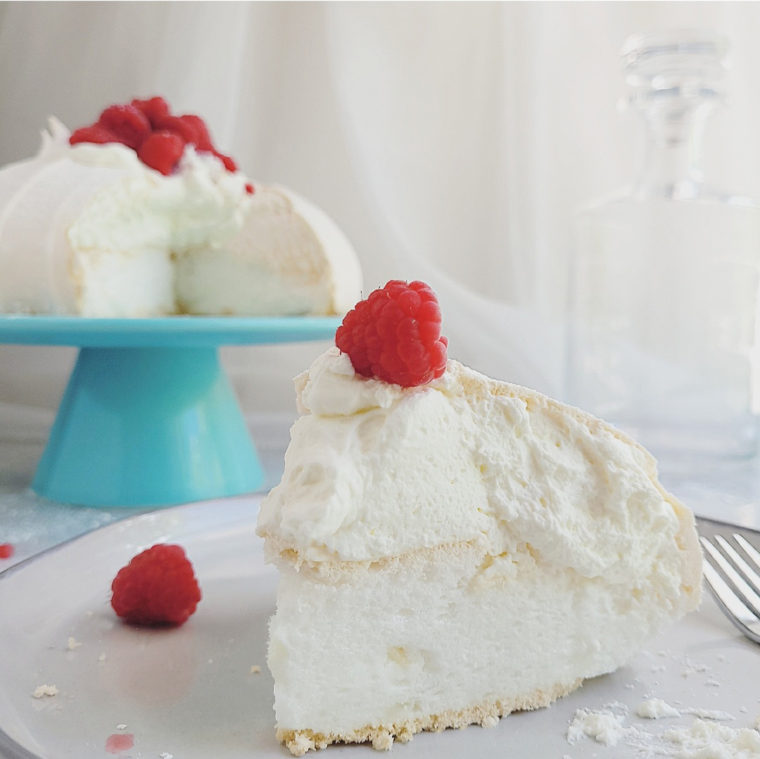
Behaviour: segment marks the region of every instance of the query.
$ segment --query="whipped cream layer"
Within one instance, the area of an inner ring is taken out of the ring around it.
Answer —
[[[427,385],[408,389],[356,375],[348,357],[334,348],[319,357],[307,372],[296,379],[300,417],[292,428],[282,481],[263,501],[257,530],[280,550],[295,550],[300,560],[361,562],[382,559],[436,546],[467,542],[481,545],[498,563],[526,550],[551,566],[570,567],[583,576],[625,582],[650,574],[657,557],[666,556],[673,565],[673,546],[680,529],[692,519],[690,513],[658,485],[654,460],[647,452],[606,423],[527,389],[490,379],[452,360],[441,378]],[[680,581],[680,571],[669,574],[676,587]]]

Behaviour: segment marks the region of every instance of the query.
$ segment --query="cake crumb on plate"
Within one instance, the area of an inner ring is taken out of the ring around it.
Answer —
[[[39,699],[47,697],[52,697],[57,696],[59,692],[55,684],[41,684],[36,687],[33,692],[32,695],[34,698]]]
[[[394,741],[393,737],[387,732],[383,732],[376,735],[372,740],[372,748],[379,751],[388,751],[392,748]]]
[[[615,746],[628,731],[623,725],[623,716],[615,715],[608,711],[601,711],[597,712],[586,709],[578,709],[567,731],[567,742],[573,745],[585,736],[591,738],[598,743],[609,746]]]
[[[760,734],[755,730],[744,728],[735,729],[714,722],[697,719],[687,728],[675,728],[668,731],[663,735],[664,739],[679,748],[679,756],[732,757],[741,758],[755,756],[760,756]]]
[[[730,721],[736,719],[733,715],[725,711],[699,708],[690,708],[683,710],[685,714],[689,714],[703,720],[724,721]]]
[[[667,703],[663,700],[658,698],[652,698],[640,703],[636,709],[636,716],[647,719],[658,719],[666,717],[680,717],[680,711]]]

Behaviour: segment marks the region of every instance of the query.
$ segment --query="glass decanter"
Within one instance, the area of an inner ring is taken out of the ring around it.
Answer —
[[[646,156],[639,175],[630,187],[580,212],[576,217],[574,255],[570,275],[569,322],[566,395],[569,401],[608,420],[633,435],[659,457],[747,457],[757,452],[757,374],[755,370],[760,278],[760,207],[747,199],[717,191],[706,184],[700,164],[701,140],[706,119],[722,101],[727,42],[715,33],[691,31],[641,35],[630,38],[622,50],[624,74],[631,89],[630,103],[641,113],[648,135]]]

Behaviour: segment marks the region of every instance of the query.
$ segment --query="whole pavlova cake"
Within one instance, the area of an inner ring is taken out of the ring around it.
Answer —
[[[359,297],[362,279],[356,254],[343,233],[325,213],[288,189],[251,182],[230,158],[215,149],[203,120],[193,114],[173,115],[165,99],[158,97],[107,107],[95,123],[71,132],[53,118],[36,156],[0,169],[0,310],[7,313],[70,314],[93,317],[132,317],[180,314],[234,315],[343,314]]]

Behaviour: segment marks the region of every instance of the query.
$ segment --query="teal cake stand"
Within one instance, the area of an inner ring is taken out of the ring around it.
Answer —
[[[54,501],[98,507],[131,506],[162,506],[252,492],[264,485],[263,471],[233,391],[219,361],[218,348],[223,345],[251,345],[331,339],[340,319],[323,317],[234,318],[230,317],[173,317],[150,319],[93,319],[76,317],[0,316],[0,343],[78,346],[80,351],[31,487],[37,494]]]

